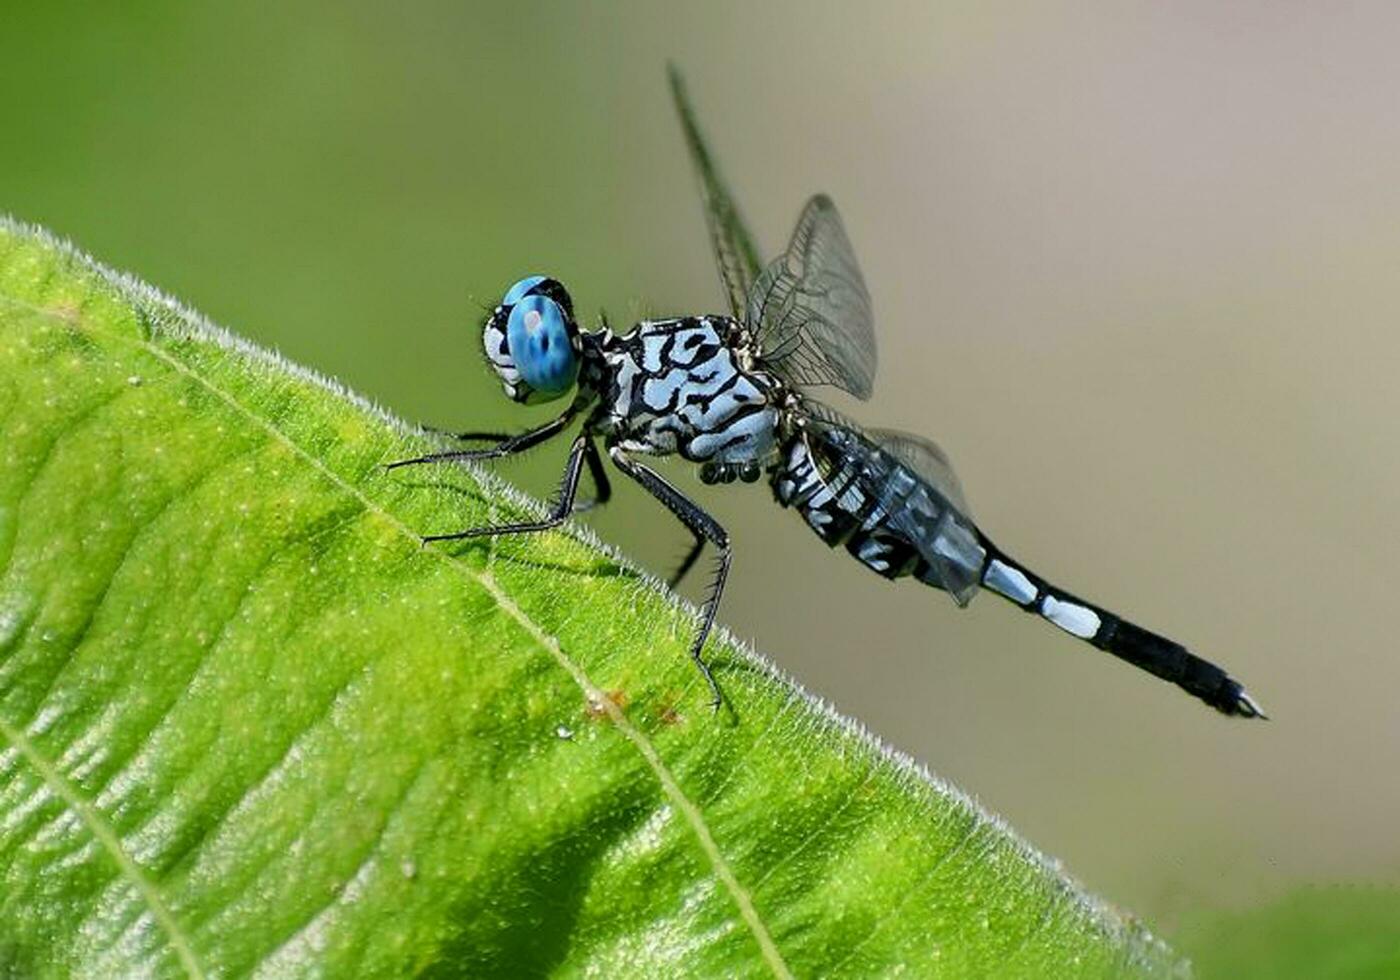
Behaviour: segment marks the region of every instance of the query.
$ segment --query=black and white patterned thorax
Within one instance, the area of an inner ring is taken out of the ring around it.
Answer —
[[[657,455],[677,454],[692,462],[730,464],[765,461],[775,453],[784,387],[768,372],[753,368],[742,326],[726,316],[703,316],[640,322],[631,332],[618,336],[606,330],[585,337],[584,364],[580,375],[581,397],[598,399],[586,426],[625,451]]]

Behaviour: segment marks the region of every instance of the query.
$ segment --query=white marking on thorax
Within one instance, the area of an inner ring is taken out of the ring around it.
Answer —
[[[683,367],[691,366],[707,345],[723,345],[723,340],[708,319],[695,326],[673,333],[674,340],[668,357],[673,365]]]
[[[642,335],[642,368],[649,373],[655,373],[660,372],[663,366],[662,353],[667,341],[671,338],[671,333],[658,334],[652,333]]]
[[[1040,609],[1042,615],[1060,628],[1080,638],[1091,639],[1097,634],[1101,626],[1101,620],[1097,613],[1090,609],[1075,603],[1059,600],[1048,594],[1042,601]]]
[[[661,375],[649,378],[642,384],[641,399],[646,408],[655,414],[662,414],[675,396],[676,391],[683,386],[689,386],[689,379],[684,371],[671,370]]]
[[[715,431],[698,434],[691,439],[690,449],[693,455],[704,458],[713,456],[721,461],[736,462],[760,458],[767,455],[773,447],[778,419],[778,411],[770,407],[727,424]]]

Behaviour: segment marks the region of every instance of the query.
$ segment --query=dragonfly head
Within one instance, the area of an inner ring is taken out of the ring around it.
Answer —
[[[575,385],[579,371],[582,345],[569,294],[558,281],[544,276],[530,276],[515,283],[486,320],[483,339],[488,360],[500,378],[509,397],[520,403],[536,403],[558,399]]]

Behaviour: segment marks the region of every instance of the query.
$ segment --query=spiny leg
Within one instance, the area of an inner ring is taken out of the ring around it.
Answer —
[[[577,514],[586,512],[607,503],[611,497],[611,485],[600,455],[594,442],[590,440],[585,451],[585,461],[595,488],[594,498],[577,503],[572,512]],[[506,433],[478,431],[452,432],[432,427],[424,426],[425,430],[461,441],[485,441],[501,443],[507,442],[516,437]]]
[[[495,446],[477,450],[461,450],[435,453],[385,464],[387,470],[409,465],[462,460],[482,460],[500,458],[527,450],[557,435],[571,423],[576,413],[572,408],[559,417],[536,428],[513,436],[506,437]]]
[[[529,533],[550,530],[562,524],[572,511],[584,462],[591,440],[587,433],[581,433],[575,440],[570,451],[556,501],[548,517],[539,521],[476,528],[448,534],[425,536],[423,542],[454,540],[483,536]]]
[[[730,567],[732,553],[728,535],[724,528],[701,508],[653,470],[633,460],[619,446],[608,446],[609,456],[617,466],[656,498],[699,538],[710,541],[720,552],[716,575],[701,611],[701,623],[689,653],[710,687],[712,698],[711,706],[717,711],[723,702],[721,691],[702,655],[704,644],[711,630]]]

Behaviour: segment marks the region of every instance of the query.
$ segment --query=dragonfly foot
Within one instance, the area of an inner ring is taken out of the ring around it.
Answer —
[[[718,714],[724,703],[724,697],[708,666],[697,654],[692,657],[709,687],[711,694],[709,705],[713,713]]]

